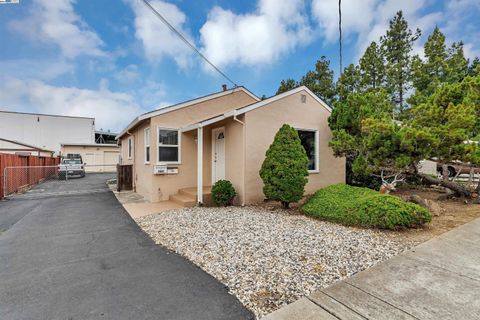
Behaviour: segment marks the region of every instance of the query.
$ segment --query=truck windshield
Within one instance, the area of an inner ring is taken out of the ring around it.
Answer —
[[[81,160],[79,159],[66,159],[62,162],[65,164],[75,165],[76,164],[81,164]]]

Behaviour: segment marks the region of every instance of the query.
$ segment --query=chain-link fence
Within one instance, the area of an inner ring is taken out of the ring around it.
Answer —
[[[55,166],[24,166],[6,167],[4,168],[2,185],[0,197],[6,197],[13,194],[26,192],[38,185],[43,184],[49,181],[69,181],[74,179],[83,178],[87,175],[99,173],[111,173],[111,177],[115,177],[117,168],[116,164],[96,165],[80,165],[76,166],[59,164]],[[75,184],[69,184],[70,189],[75,189]]]

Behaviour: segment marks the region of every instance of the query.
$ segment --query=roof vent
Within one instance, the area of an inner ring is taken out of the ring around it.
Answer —
[[[301,103],[306,103],[306,96],[307,95],[303,94],[301,96]]]

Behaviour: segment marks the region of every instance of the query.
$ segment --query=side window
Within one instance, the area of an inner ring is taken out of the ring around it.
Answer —
[[[151,151],[150,144],[150,128],[146,128],[144,131],[144,143],[145,149],[144,160],[146,164],[150,163],[150,149]]]

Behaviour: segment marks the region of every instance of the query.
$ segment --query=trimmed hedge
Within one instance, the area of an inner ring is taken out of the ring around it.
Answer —
[[[367,188],[355,187],[343,184],[338,184],[318,190],[303,206],[303,211],[308,215],[340,224],[385,229],[398,229],[408,227],[414,227],[422,225],[431,221],[431,213],[423,207],[413,203],[406,202],[395,196],[384,194],[378,192]]]
[[[235,197],[236,193],[236,192],[233,186],[230,181],[226,180],[218,180],[213,186],[211,190],[213,203],[217,206],[227,206],[231,204],[234,197]]]

